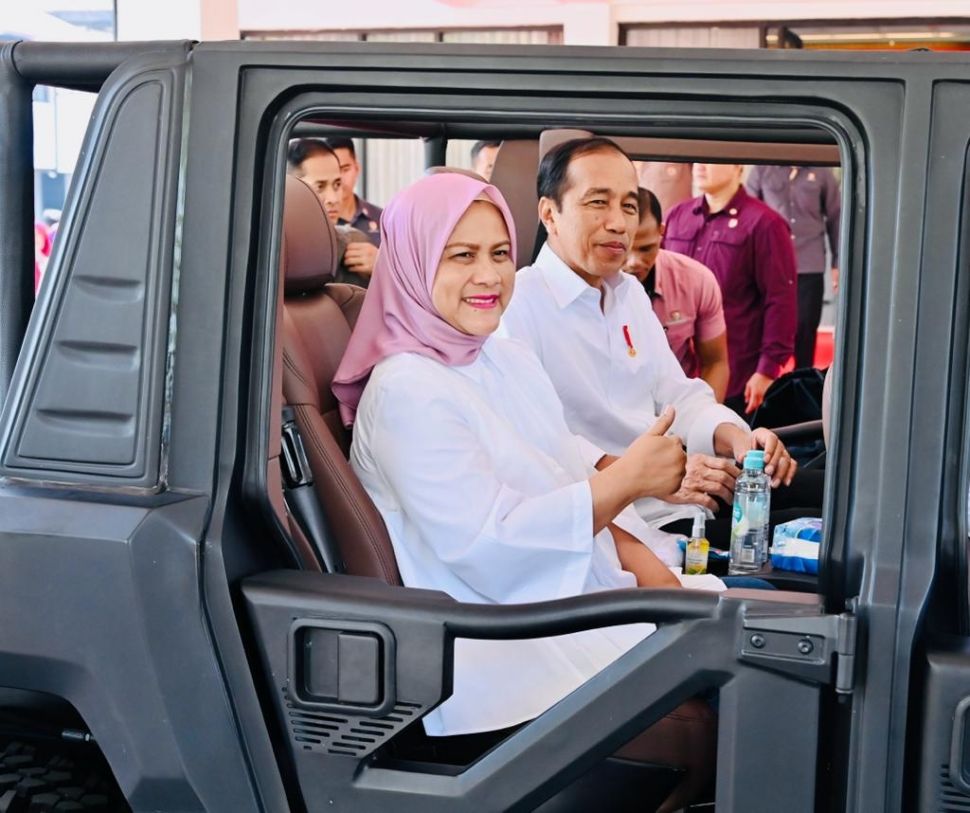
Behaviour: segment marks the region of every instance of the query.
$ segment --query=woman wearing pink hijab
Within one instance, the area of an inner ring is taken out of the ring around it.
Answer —
[[[671,494],[681,485],[675,476],[658,481],[656,471],[684,469],[683,451],[678,439],[663,437],[673,417],[667,413],[616,462],[600,473],[592,467],[601,454],[568,432],[556,392],[534,354],[518,342],[493,335],[514,288],[514,228],[510,212],[497,188],[460,173],[426,176],[398,194],[383,212],[381,247],[363,309],[333,384],[345,422],[355,426],[350,462],[384,518],[405,585],[445,591],[459,601],[486,603],[532,602],[633,585],[679,587],[678,579],[643,543],[653,533],[628,506],[641,496]],[[456,642],[453,697],[424,718],[430,735],[464,734],[506,728],[534,718],[650,633],[653,626],[640,623],[539,640]],[[659,457],[673,465],[652,466]]]

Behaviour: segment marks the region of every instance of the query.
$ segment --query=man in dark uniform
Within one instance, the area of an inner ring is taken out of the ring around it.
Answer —
[[[345,262],[350,269],[369,278],[373,268],[380,242],[380,218],[382,209],[358,196],[355,191],[356,182],[360,173],[360,168],[352,138],[332,137],[327,139],[327,143],[337,156],[340,166],[342,185],[342,200],[338,224],[352,227],[365,235],[368,243],[354,243],[349,246]]]
[[[365,234],[374,246],[380,246],[380,234],[379,225],[382,209],[358,196],[355,191],[356,184],[361,168],[356,156],[355,146],[352,139],[341,137],[331,137],[326,140],[327,145],[333,150],[339,160],[342,184],[342,199],[339,223],[349,225]]]
[[[377,249],[369,242],[366,234],[348,225],[339,223],[342,181],[338,157],[326,143],[317,139],[296,139],[289,144],[287,157],[288,173],[302,180],[316,193],[328,218],[337,231],[339,263],[334,280],[366,287],[369,281],[372,265],[364,273],[359,262],[353,262],[355,255],[359,257],[361,247],[376,254]]]

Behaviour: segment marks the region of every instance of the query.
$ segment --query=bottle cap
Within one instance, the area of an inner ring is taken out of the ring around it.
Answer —
[[[747,452],[744,459],[743,469],[764,470],[764,450],[753,450]]]
[[[705,532],[705,517],[703,514],[699,514],[694,517],[691,538],[694,539],[700,539],[704,538]]]

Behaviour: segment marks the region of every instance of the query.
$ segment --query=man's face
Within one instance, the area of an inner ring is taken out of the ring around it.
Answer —
[[[478,153],[473,163],[473,169],[486,180],[490,180],[494,165],[496,156],[499,150],[499,146],[485,146]]]
[[[633,275],[642,283],[655,265],[664,231],[663,225],[657,223],[653,215],[648,212],[641,222],[633,238],[624,268],[624,270]]]
[[[695,163],[692,170],[694,183],[699,190],[706,194],[717,194],[730,188],[740,186],[742,165],[732,164],[715,164]]]
[[[338,220],[341,201],[341,176],[339,164],[335,157],[327,153],[315,153],[305,159],[299,166],[300,173],[299,177],[311,187],[320,199],[328,218],[335,224]]]
[[[600,278],[614,274],[623,267],[632,234],[636,232],[639,220],[637,197],[638,181],[633,165],[624,155],[605,149],[574,158],[568,166],[566,189],[562,196],[561,209],[551,199],[543,197],[539,203],[539,216],[548,233],[550,246],[564,262],[589,284],[598,286]]]
[[[342,195],[345,202],[354,199],[356,181],[360,171],[360,165],[349,149],[345,148],[338,148],[335,150],[339,163],[340,172],[342,183]]]

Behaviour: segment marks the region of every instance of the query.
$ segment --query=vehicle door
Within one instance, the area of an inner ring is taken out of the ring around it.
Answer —
[[[581,617],[573,600],[551,608],[469,608],[416,591],[365,584],[339,575],[287,572],[240,574],[247,613],[211,617],[220,647],[229,647],[241,622],[252,649],[285,763],[294,767],[304,802],[313,809],[328,799],[360,809],[526,809],[559,790],[677,702],[710,686],[720,691],[717,810],[835,809],[898,810],[901,804],[903,751],[897,734],[905,730],[912,639],[900,638],[900,615],[906,603],[899,577],[915,528],[908,525],[915,450],[897,440],[913,432],[917,371],[920,244],[915,231],[924,198],[927,104],[911,91],[934,70],[907,56],[892,64],[866,57],[720,53],[699,56],[630,50],[392,48],[269,44],[261,50],[200,46],[193,55],[196,80],[223,84],[222,103],[196,97],[194,137],[205,141],[229,115],[236,121],[232,200],[223,189],[217,209],[230,203],[233,253],[230,259],[229,343],[241,349],[227,356],[223,389],[241,396],[226,400],[222,422],[248,441],[241,485],[250,495],[265,491],[265,456],[252,438],[265,438],[271,417],[269,383],[273,321],[283,145],[291,123],[306,111],[338,117],[443,122],[459,117],[603,130],[622,124],[634,133],[774,140],[787,129],[812,126],[841,149],[844,178],[844,277],[835,394],[837,427],[828,471],[827,536],[820,589],[823,613],[726,596],[714,606],[695,596],[676,606],[646,591],[623,601],[624,610],[605,602]],[[338,727],[383,720],[393,735],[402,715],[419,716],[446,696],[454,637],[534,637],[633,619],[664,621],[661,631],[456,777],[379,766],[371,757],[382,738],[351,755],[299,741],[286,721],[291,711],[335,717]],[[307,683],[308,642],[316,629],[368,638],[357,669],[338,680],[367,682],[380,704],[316,700]],[[230,488],[226,504],[213,507],[228,523],[206,539],[207,550],[227,552],[254,528],[229,527]],[[918,376],[926,400],[942,398],[941,381]],[[226,446],[223,466],[239,461],[240,446]],[[421,663],[401,656],[412,647],[421,647]],[[197,212],[205,197],[190,195],[188,212]]]

